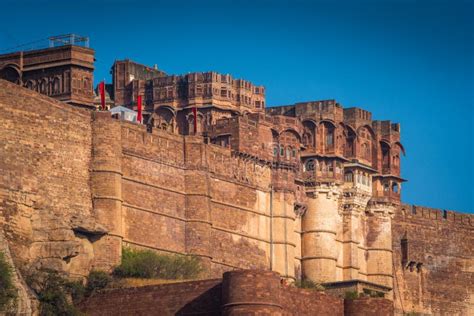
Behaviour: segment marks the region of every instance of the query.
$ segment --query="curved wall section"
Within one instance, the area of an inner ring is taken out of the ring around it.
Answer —
[[[222,315],[282,315],[283,310],[280,304],[280,277],[278,273],[268,271],[248,270],[242,270],[223,273],[223,282]]]

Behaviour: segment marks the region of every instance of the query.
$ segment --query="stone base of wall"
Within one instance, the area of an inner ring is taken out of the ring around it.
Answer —
[[[124,289],[118,289],[103,291],[89,298],[80,305],[80,309],[88,315],[257,315],[326,315],[330,316],[357,315],[393,315],[393,305],[391,301],[383,298],[365,298],[348,301],[325,293],[307,289],[301,289],[283,284],[279,275],[275,272],[252,270],[240,270],[224,273],[223,279],[195,281]]]
[[[351,300],[344,300],[344,315],[349,316],[367,316],[394,315],[394,309],[393,302],[387,299],[381,298],[373,298],[367,297]]]

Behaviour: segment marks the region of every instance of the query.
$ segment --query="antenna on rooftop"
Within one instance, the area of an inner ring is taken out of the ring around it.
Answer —
[[[76,34],[63,34],[65,35],[61,35],[49,37],[49,47],[55,47],[69,45],[82,46],[88,48],[89,48],[89,37],[80,36]]]

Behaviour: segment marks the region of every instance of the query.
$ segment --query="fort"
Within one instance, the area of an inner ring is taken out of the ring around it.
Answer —
[[[244,80],[213,72],[168,75],[164,71],[128,60],[116,61],[111,68],[112,82],[106,86],[108,107],[123,106],[136,111],[138,94],[144,96],[143,123],[117,119],[108,112],[98,110],[99,101],[93,89],[94,49],[73,44],[0,55],[0,102],[0,213],[2,249],[8,249],[27,298],[28,290],[22,279],[22,272],[46,267],[76,277],[85,276],[93,269],[109,271],[120,262],[122,246],[200,257],[207,280],[172,290],[172,285],[145,288],[101,297],[85,308],[92,314],[112,314],[121,301],[118,296],[141,298],[142,304],[166,304],[166,297],[160,302],[145,302],[153,293],[174,292],[192,312],[197,304],[203,314],[220,313],[238,315],[252,310],[234,303],[271,294],[263,305],[270,314],[313,314],[319,307],[322,315],[362,315],[365,308],[382,314],[467,315],[474,313],[474,215],[403,204],[400,158],[406,152],[400,140],[400,124],[389,121],[373,120],[371,112],[358,108],[345,108],[335,100],[319,100],[269,108],[265,101],[265,88]],[[329,294],[307,292],[282,285],[303,278],[324,284]],[[375,291],[385,299],[345,302],[336,295],[348,290],[360,292]],[[185,299],[193,296],[187,291],[197,291],[202,300],[193,305]],[[24,301],[19,307],[29,308]]]

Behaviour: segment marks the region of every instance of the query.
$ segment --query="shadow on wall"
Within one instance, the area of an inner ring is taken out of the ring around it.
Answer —
[[[176,312],[176,315],[221,315],[222,295],[222,284],[219,283],[211,288],[205,292],[192,299]]]

